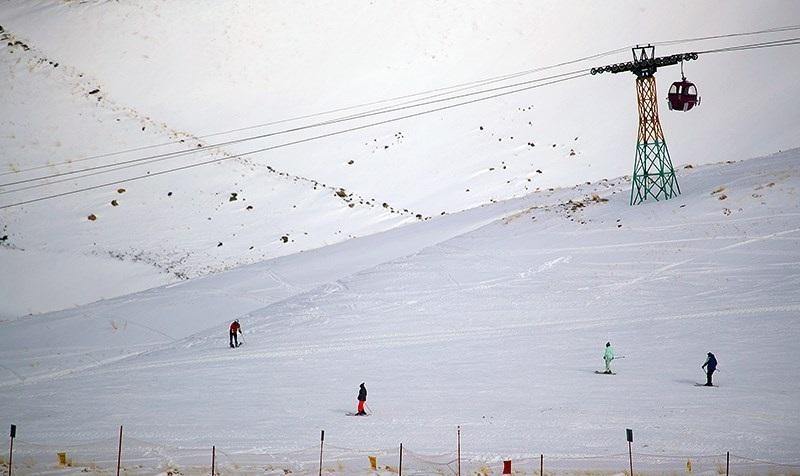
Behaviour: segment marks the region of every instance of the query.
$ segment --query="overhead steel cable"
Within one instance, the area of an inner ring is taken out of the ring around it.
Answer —
[[[91,156],[67,160],[28,168],[5,172],[0,172],[0,176],[23,173],[75,163],[122,155],[128,153],[184,143],[189,140],[199,140],[281,124],[360,108],[393,102],[433,93],[438,94],[400,104],[395,104],[395,106],[421,101],[435,97],[511,79],[522,76],[602,57],[626,51],[629,47],[625,47],[590,55],[568,61],[489,78],[477,80],[415,93],[349,106],[244,127],[198,136],[192,136],[182,139]],[[700,41],[785,32],[789,31],[800,30],[800,24],[760,30],[665,41],[652,43],[657,46],[682,44]],[[186,150],[195,153],[214,146],[210,145]],[[11,184],[1,184],[5,186]]]
[[[519,89],[416,113],[400,117],[308,138],[221,158],[188,165],[154,173],[115,181],[104,184],[22,202],[14,203],[0,207],[2,209],[89,190],[148,177],[245,156],[256,153],[327,137],[434,112],[510,94],[586,75],[588,70],[579,70],[572,72],[503,86],[402,107],[384,108],[367,113],[348,116],[288,130],[230,141],[209,146],[207,148],[219,147],[224,145],[252,140],[314,127],[318,127],[375,115],[388,113],[471,96],[510,88],[574,74],[573,76]],[[53,175],[47,178],[118,166],[122,164],[126,165],[109,171],[114,171],[170,158],[198,152],[202,148],[198,148],[132,160],[140,162],[135,165],[128,165],[124,162]],[[740,45],[696,52],[697,54],[744,50],[800,44],[800,37]],[[97,172],[68,179],[7,191],[1,193],[11,193],[95,175],[102,172]],[[25,182],[45,179],[42,177]]]
[[[767,29],[748,32],[743,32],[717,35],[674,40],[670,40],[651,43],[654,46],[665,46],[681,44],[716,39],[720,39],[737,37],[750,36],[761,34],[768,34],[800,30],[800,25],[790,25],[788,26],[778,27]]]
[[[218,143],[207,148],[217,148],[276,136],[365,118],[402,111],[408,109],[461,99],[472,96],[494,92],[554,79],[588,71],[588,69],[574,71],[530,80],[462,94],[413,104],[334,119],[313,124],[300,126],[279,131]],[[38,188],[63,182],[148,164],[168,160],[199,152],[199,148],[161,154],[122,161],[111,164],[100,165],[92,167],[10,182],[0,184],[0,187],[5,187],[78,174],[82,174],[66,179],[53,180],[48,182],[7,190],[0,191],[0,195]]]
[[[538,72],[626,51],[628,47],[603,52],[564,62],[494,77],[434,89],[356,105],[337,108],[321,112],[308,114],[229,130],[167,142],[132,148],[124,150],[79,158],[6,172],[0,172],[0,176],[22,173],[103,158],[111,157],[155,148],[184,143],[188,140],[199,140],[281,124],[360,108],[397,101],[427,94],[463,88],[467,89],[510,79]],[[652,43],[657,46],[671,45],[718,39],[776,33],[796,30],[800,30],[800,25],[785,26],[747,32],[743,32],[665,41]],[[198,151],[206,147],[197,147]]]
[[[723,52],[742,51],[746,50],[767,48],[774,47],[788,46],[800,44],[800,37],[795,37],[765,42],[754,43],[745,45],[739,45],[728,47],[706,50],[695,52],[698,54],[707,54]]]
[[[8,204],[0,206],[0,210],[75,194],[106,187],[153,177],[179,171],[212,164],[259,153],[317,140],[394,122],[437,112],[525,91],[579,78],[590,74],[585,71],[581,71],[571,76],[563,77],[543,83],[527,86],[513,90],[500,92],[492,95],[472,99],[454,104],[450,104],[429,110],[421,111],[372,123],[366,124],[285,143],[271,146],[234,155],[195,163],[156,172],[104,183],[92,186]]]
[[[623,52],[629,48],[625,47],[590,55],[571,60],[508,74],[434,89],[361,104],[343,107],[315,113],[223,131],[167,142],[85,157],[77,158],[49,164],[0,173],[0,176],[21,173],[91,160],[121,155],[127,153],[134,152],[183,143],[190,139],[199,140],[281,124],[360,108],[393,102],[433,93],[438,94],[384,107],[365,112],[375,112],[387,108],[408,104],[474,88],[509,80],[535,73],[582,62]],[[193,152],[215,147],[213,144],[193,149],[186,149]]]

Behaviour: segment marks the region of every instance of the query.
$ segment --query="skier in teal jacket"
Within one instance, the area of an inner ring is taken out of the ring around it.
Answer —
[[[614,360],[614,352],[613,348],[609,342],[606,343],[605,351],[603,357],[605,364],[605,372],[603,373],[609,374],[613,373],[610,366],[612,360]]]

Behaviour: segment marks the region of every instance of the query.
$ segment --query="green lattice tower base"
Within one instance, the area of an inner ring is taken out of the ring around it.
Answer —
[[[639,123],[638,138],[632,182],[630,205],[637,205],[649,199],[657,201],[669,199],[680,194],[680,191],[658,116],[655,78],[651,75],[637,78],[636,83],[639,114]]]

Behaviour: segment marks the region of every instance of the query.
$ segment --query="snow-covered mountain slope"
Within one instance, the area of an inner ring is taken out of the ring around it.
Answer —
[[[619,179],[534,194],[204,278],[60,312],[0,323],[3,423],[18,423],[26,442],[69,445],[110,435],[122,423],[129,437],[161,445],[160,458],[170,461],[168,448],[217,446],[229,452],[274,453],[311,447],[324,428],[328,445],[344,448],[391,448],[401,441],[419,453],[453,452],[453,428],[461,424],[465,458],[623,453],[625,427],[635,428],[637,447],[656,455],[732,453],[775,461],[796,462],[800,445],[800,380],[795,362],[800,358],[800,199],[800,149],[768,157],[680,170],[681,197],[635,208],[628,206],[628,181]],[[373,415],[366,419],[348,417],[360,382],[366,382]],[[709,350],[718,357],[717,389],[694,386],[705,379],[700,367]],[[606,340],[616,347],[615,376],[596,375]],[[227,348],[227,323],[236,316],[243,323],[245,346]]]
[[[315,2],[170,2],[136,0],[125,2],[8,1],[0,5],[0,79],[0,129],[0,206],[146,174],[154,177],[1,211],[0,266],[37,283],[39,296],[2,289],[0,317],[54,310],[311,249],[530,192],[630,173],[636,124],[633,83],[631,75],[582,78],[484,102],[167,175],[152,176],[169,168],[220,158],[366,124],[376,117],[206,149],[210,145],[408,102],[407,98],[215,137],[206,135],[536,68],[648,41],[662,41],[755,30],[799,22],[800,6],[792,2],[669,3],[664,5],[516,2]],[[703,105],[691,114],[661,114],[675,164],[741,159],[797,146],[800,135],[796,50],[778,49],[707,55],[685,67],[688,76],[700,86]],[[20,190],[34,184],[9,182],[196,147],[204,151],[101,175],[52,177],[48,187]],[[488,85],[492,87],[629,59],[625,51]],[[784,34],[723,39],[657,46],[658,53],[705,49],[788,36]],[[658,73],[660,96],[679,75],[678,67]],[[69,264],[69,274],[45,265],[54,254]],[[81,284],[68,293],[60,287],[64,281]],[[80,160],[134,148],[129,153]]]

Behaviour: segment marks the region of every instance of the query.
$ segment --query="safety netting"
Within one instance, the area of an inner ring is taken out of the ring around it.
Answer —
[[[401,453],[400,448],[368,449],[347,448],[329,444],[312,446],[294,451],[269,452],[256,449],[194,448],[165,445],[125,436],[120,453],[119,438],[102,439],[70,445],[39,444],[16,439],[14,443],[13,475],[60,474],[116,474],[119,455],[120,475],[209,475],[213,464],[216,474],[279,476],[346,475],[359,476],[363,475],[380,476],[396,475],[423,476],[485,476],[502,475],[504,470],[510,470],[512,475],[542,475],[547,476],[572,475],[579,476],[626,475],[630,473],[629,453],[598,455],[478,455],[465,453],[459,458],[456,452],[433,454],[404,446]],[[635,475],[733,475],[800,476],[800,462],[776,462],[734,454],[694,455],[676,455],[632,453],[633,469]],[[8,454],[0,456],[0,466],[7,474]]]

